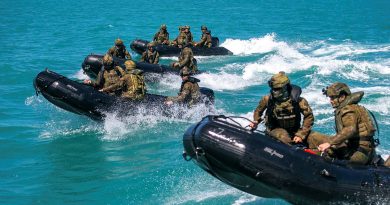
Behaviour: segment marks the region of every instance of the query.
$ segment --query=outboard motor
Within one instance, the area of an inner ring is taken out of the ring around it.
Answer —
[[[217,37],[212,37],[212,47],[218,47],[219,45],[219,38]]]
[[[86,56],[81,66],[85,74],[92,78],[96,78],[99,72],[103,65],[102,58],[103,60],[103,55],[100,55],[93,54]]]
[[[139,54],[142,54],[147,48],[147,43],[148,45],[149,41],[139,39],[135,39],[137,40],[132,41],[130,45],[130,48]]]
[[[214,104],[215,100],[214,91],[211,89],[204,87],[200,87],[200,91],[204,97],[203,98],[205,102],[206,105],[209,105]]]

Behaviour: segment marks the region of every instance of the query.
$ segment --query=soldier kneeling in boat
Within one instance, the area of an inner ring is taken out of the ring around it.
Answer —
[[[210,48],[212,46],[212,42],[211,31],[208,30],[206,26],[202,25],[204,26],[201,26],[202,35],[201,38],[200,42],[194,43],[194,46],[201,47],[205,47]]]
[[[352,93],[346,84],[340,82],[336,82],[324,89],[323,90],[323,94],[329,97],[331,105],[335,110],[336,135],[332,136],[329,136],[316,132],[311,133],[308,138],[308,143],[310,148],[314,148],[318,147],[318,151],[329,151],[330,158],[331,157],[342,160],[346,160],[350,163],[365,165],[370,164],[376,155],[375,149],[376,145],[374,140],[374,136],[376,129],[372,120],[369,111],[364,107],[358,104],[364,95],[363,91]]]
[[[103,58],[103,70],[99,71],[96,81],[92,81],[88,79],[84,80],[84,84],[90,85],[98,89],[102,92],[105,92],[111,95],[120,95],[120,91],[111,89],[110,90],[106,90],[107,88],[112,86],[117,83],[124,72],[122,68],[118,66],[114,66],[113,57],[108,54],[106,54]]]
[[[158,64],[159,60],[159,53],[154,48],[152,44],[150,43],[148,43],[147,47],[148,49],[142,53],[142,58],[141,56],[140,62],[144,62],[152,64]]]
[[[254,121],[249,125],[252,129],[256,129],[259,123],[263,121],[262,116],[265,111],[265,119],[266,133],[272,137],[277,139],[286,144],[297,143],[303,143],[309,134],[313,125],[314,119],[313,112],[306,99],[300,96],[301,90],[298,86],[290,84],[290,81],[283,71],[274,75],[268,82],[269,86],[271,89],[271,93],[263,97],[259,103],[259,104],[254,112]],[[301,126],[301,115],[303,115],[303,122]]]
[[[183,103],[189,105],[187,106],[192,106],[200,101],[201,95],[198,83],[200,80],[196,78],[190,76],[191,74],[190,69],[189,71],[188,67],[184,67],[180,72],[180,75],[182,79],[182,83],[181,86],[180,91],[176,97],[168,97],[166,101],[165,102],[166,105],[171,105],[176,102],[177,103]]]
[[[143,100],[146,92],[146,88],[144,80],[143,71],[138,69],[136,69],[136,65],[134,61],[128,59],[125,63],[126,71],[122,73],[122,77],[114,84],[108,87],[102,89],[101,91],[106,92],[111,92],[115,90],[121,90],[121,97],[132,100]]]
[[[160,30],[154,35],[152,45],[154,46],[160,44],[168,45],[170,44],[169,39],[169,33],[167,31],[167,26],[164,24],[163,23],[160,27]]]
[[[129,52],[127,51],[125,46],[122,40],[118,38],[118,39],[115,40],[115,45],[108,50],[107,53],[108,54],[114,57],[121,58],[129,60],[133,59],[132,58]]]

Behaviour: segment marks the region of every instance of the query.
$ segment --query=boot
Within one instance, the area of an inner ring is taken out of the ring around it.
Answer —
[[[385,164],[384,164],[386,167],[390,167],[390,155],[385,162]]]

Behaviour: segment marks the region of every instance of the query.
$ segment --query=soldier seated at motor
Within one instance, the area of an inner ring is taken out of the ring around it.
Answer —
[[[286,144],[299,143],[304,143],[313,125],[314,119],[313,113],[306,99],[300,96],[302,90],[298,86],[290,84],[290,81],[283,71],[274,75],[268,82],[269,87],[271,88],[270,93],[262,98],[254,112],[254,120],[249,125],[252,129],[256,129],[259,123],[263,121],[262,117],[265,111],[265,118],[266,133],[272,137],[277,139]],[[301,123],[302,114],[303,116],[303,122]]]
[[[111,95],[120,95],[120,90],[115,90],[105,91],[104,89],[113,85],[118,82],[121,76],[123,75],[124,71],[121,67],[117,66],[114,66],[113,57],[112,59],[111,55],[106,54],[103,58],[103,70],[99,71],[96,81],[93,81],[89,79],[84,80],[84,84],[90,85],[102,92],[105,92]]]
[[[189,31],[190,27],[188,26],[180,26],[179,29],[179,35],[172,41],[172,45],[181,48],[185,47],[185,45],[189,45],[192,46],[193,42],[193,37],[191,32]]]
[[[168,97],[165,102],[166,105],[171,105],[175,103],[179,103],[188,105],[190,107],[200,102],[201,96],[201,95],[198,83],[200,80],[196,78],[189,76],[192,74],[191,73],[188,67],[184,67],[180,72],[180,75],[182,79],[182,82],[180,90],[177,97]]]
[[[118,38],[118,39],[115,40],[115,45],[108,50],[107,53],[108,54],[114,57],[126,59],[130,60],[132,59],[130,53],[127,51],[125,46],[122,40]]]
[[[120,96],[127,99],[132,100],[143,100],[146,93],[146,87],[145,85],[143,71],[138,69],[136,69],[136,65],[134,61],[130,60],[127,60],[124,64],[126,68],[126,70],[118,81],[110,86],[101,89],[102,92],[110,92],[118,90],[122,91],[121,92]]]
[[[184,67],[188,67],[190,70],[191,74],[195,74],[197,71],[197,65],[196,60],[194,57],[192,49],[191,49],[189,44],[186,44],[179,54],[178,61],[174,62],[173,62],[169,65],[174,68],[182,69]]]
[[[336,134],[332,136],[328,136],[324,134],[313,131],[308,138],[308,143],[310,148],[318,148],[319,151],[328,152],[329,156],[341,160],[346,160],[350,163],[363,165],[370,164],[376,155],[375,148],[374,136],[376,129],[371,118],[369,111],[364,107],[358,104],[361,100],[364,94],[363,92],[358,92],[352,93],[347,85],[340,82],[336,82],[324,89],[323,94],[330,98],[330,103],[334,109],[336,128]]]
[[[208,30],[206,26],[202,25],[204,26],[201,26],[202,36],[201,35],[201,40],[199,42],[195,43],[194,42],[194,46],[199,47],[203,47],[210,48],[212,46],[212,42],[211,31]]]
[[[169,33],[167,31],[167,26],[164,24],[163,23],[160,27],[160,30],[154,35],[152,45],[154,46],[159,44],[168,45],[170,44],[169,39]]]
[[[153,45],[150,42],[147,46],[148,49],[142,53],[142,56],[139,62],[144,62],[152,64],[158,64],[159,60],[159,55],[158,51],[154,49]]]

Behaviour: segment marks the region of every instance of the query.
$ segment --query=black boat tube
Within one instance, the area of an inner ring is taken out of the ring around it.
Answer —
[[[33,84],[37,94],[41,93],[48,101],[61,108],[74,113],[87,116],[95,120],[101,120],[104,116],[104,112],[118,111],[125,115],[132,115],[132,110],[139,105],[145,106],[145,109],[150,109],[151,112],[156,109],[169,111],[170,107],[165,105],[166,96],[151,94],[146,94],[144,100],[140,101],[133,101],[109,95],[98,91],[92,87],[69,79],[61,75],[47,69],[38,74],[34,80]],[[202,94],[202,102],[207,106],[211,106],[214,102],[214,91],[208,88],[201,87],[200,90]],[[168,116],[170,112],[166,112]]]
[[[85,74],[89,76],[91,78],[96,78],[100,70],[102,69],[103,63],[102,64],[103,55],[92,54],[87,56],[86,56],[81,66]],[[179,69],[175,68],[165,65],[157,64],[153,64],[142,62],[136,62],[136,68],[142,70],[146,73],[169,73],[179,75]],[[124,67],[124,65],[125,59],[117,58],[114,57],[114,64],[118,66]],[[199,74],[203,72],[199,71],[195,74]]]
[[[327,160],[320,156],[305,152],[302,147],[285,145],[261,132],[252,132],[229,120],[224,116],[207,116],[203,120],[189,128],[183,136],[184,156],[186,160],[191,160],[200,167],[223,182],[243,191],[257,196],[271,198],[282,198],[294,204],[318,204],[341,203],[345,202],[367,204],[390,200],[390,169],[382,166],[363,166],[340,164]]]
[[[233,53],[227,49],[223,47],[219,47],[219,41],[218,37],[212,37],[212,46],[211,48],[201,47],[191,47],[194,55],[197,56],[206,56],[227,55],[232,55]],[[175,46],[165,45],[160,44],[153,47],[159,52],[160,56],[179,56],[180,52],[181,52],[181,48]],[[137,40],[132,41],[130,45],[130,48],[137,53],[140,54],[147,50],[147,44],[150,42],[145,40],[139,39],[135,39]]]

